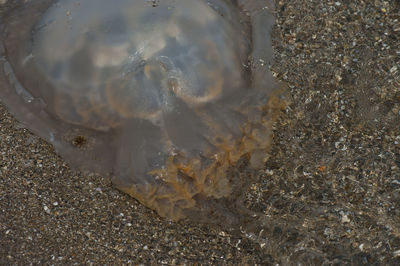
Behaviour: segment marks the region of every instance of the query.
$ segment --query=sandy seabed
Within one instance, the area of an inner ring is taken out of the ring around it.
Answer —
[[[1,106],[0,115],[0,264],[94,264],[113,263],[191,264],[196,262],[204,264],[292,264],[299,262],[305,265],[358,265],[369,264],[400,265],[400,52],[400,4],[399,0],[383,1],[338,1],[280,0],[276,8],[277,23],[274,33],[275,62],[271,68],[278,79],[288,86],[293,100],[274,127],[274,140],[270,158],[264,170],[246,195],[246,206],[253,211],[262,212],[275,222],[273,227],[256,235],[238,234],[205,225],[184,221],[176,223],[165,221],[130,197],[113,188],[110,181],[97,175],[87,175],[71,170],[47,143],[26,130]]]

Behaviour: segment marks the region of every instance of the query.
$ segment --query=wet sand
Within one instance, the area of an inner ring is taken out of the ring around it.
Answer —
[[[290,264],[301,262],[305,265],[327,265],[400,264],[400,4],[399,0],[383,1],[335,1],[277,0],[277,24],[274,32],[275,40],[276,62],[271,67],[278,79],[288,86],[293,101],[282,113],[274,128],[274,139],[270,158],[258,179],[246,194],[246,206],[251,210],[265,213],[273,225],[255,235],[240,234],[187,221],[175,223],[166,221],[128,196],[113,188],[110,181],[101,176],[84,174],[70,169],[64,161],[55,154],[52,147],[26,130],[1,105],[0,113],[0,264],[120,264],[124,263],[163,264],[191,264],[196,262],[204,264]]]

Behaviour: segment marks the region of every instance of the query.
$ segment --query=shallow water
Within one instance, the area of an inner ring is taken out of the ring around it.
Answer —
[[[237,223],[239,213],[250,214],[241,208],[240,196],[267,158],[272,124],[282,102],[278,99],[277,87],[268,68],[272,55],[269,32],[274,20],[266,1],[255,0],[241,1],[215,0],[118,1],[70,0],[46,1],[8,1],[0,5],[0,97],[14,115],[29,129],[51,143],[59,154],[73,166],[112,177],[114,184],[163,216],[175,220],[186,217],[196,217],[201,213],[207,214],[205,220],[217,220]]]

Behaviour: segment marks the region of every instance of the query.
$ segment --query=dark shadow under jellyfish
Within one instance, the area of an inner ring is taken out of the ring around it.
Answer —
[[[184,218],[203,217],[204,221],[236,225],[245,215],[240,202],[240,196],[267,158],[273,123],[281,104],[278,90],[268,66],[272,58],[270,31],[274,21],[270,2],[258,0],[171,0],[155,1],[133,0],[68,0],[18,1],[8,0],[0,3],[0,97],[11,112],[29,129],[52,144],[60,155],[73,166],[111,176],[115,185],[164,217],[174,220]]]

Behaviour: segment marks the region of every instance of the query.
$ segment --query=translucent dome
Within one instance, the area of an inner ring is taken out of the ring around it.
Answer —
[[[274,20],[262,0],[235,1],[223,0],[172,0],[154,1],[132,0],[105,0],[11,1],[0,4],[0,97],[14,115],[29,129],[51,143],[59,154],[74,166],[112,177],[114,184],[163,216],[176,220],[196,212],[212,210],[250,180],[242,176],[240,181],[234,170],[246,165],[245,169],[261,169],[267,156],[271,127],[274,120],[277,87],[267,66],[272,57],[269,31]]]

